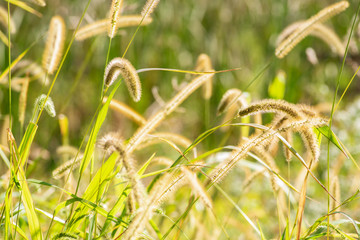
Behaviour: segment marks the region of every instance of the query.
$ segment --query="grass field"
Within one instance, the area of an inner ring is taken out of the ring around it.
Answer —
[[[7,0],[0,4],[0,104],[0,239],[305,239],[360,239],[359,184],[360,100],[357,95],[360,88],[357,74],[360,65],[359,44],[359,1],[298,1],[174,0],[170,1],[100,0],[75,1],[65,0]]]

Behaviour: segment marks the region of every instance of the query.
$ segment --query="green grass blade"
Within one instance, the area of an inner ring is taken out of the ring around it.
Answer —
[[[84,172],[89,163],[92,156],[95,148],[95,144],[97,137],[99,131],[106,117],[109,106],[110,103],[116,91],[120,85],[122,81],[118,81],[114,88],[107,99],[106,103],[103,106],[100,111],[98,115],[94,126],[92,130],[90,135],[89,140],[86,146],[84,156],[81,162],[80,172],[80,176]]]
[[[119,153],[114,152],[103,165],[98,171],[92,179],[86,190],[83,195],[82,199],[87,201],[94,202],[98,195],[102,195],[105,188],[106,183],[108,183],[111,179],[110,175],[114,172],[117,160],[119,157]],[[85,214],[89,211],[89,208],[82,206],[78,206],[73,217],[71,218],[70,223],[75,219]],[[79,226],[80,222],[78,221],[74,224],[69,224],[67,232],[71,232],[75,230]]]

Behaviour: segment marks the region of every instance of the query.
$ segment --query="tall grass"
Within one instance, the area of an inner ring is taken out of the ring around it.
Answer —
[[[332,5],[310,1],[298,3],[285,2],[230,1],[140,1],[114,0],[110,3],[97,0],[50,2],[9,0],[0,10],[0,20],[8,34],[0,34],[5,58],[0,61],[4,65],[0,76],[1,126],[0,137],[1,177],[0,234],[3,239],[316,239],[359,239],[359,167],[357,161],[359,153],[353,150],[359,139],[351,135],[352,129],[343,128],[336,111],[351,104],[356,95],[356,86],[350,87],[359,69],[356,31],[358,15],[352,2],[342,1]],[[305,49],[311,47],[317,61],[310,60]],[[342,117],[352,119],[354,112],[343,110]],[[336,85],[326,79],[337,79]],[[339,90],[343,90],[341,98],[337,98]],[[324,47],[317,38],[328,44]],[[355,112],[354,123],[359,120]]]

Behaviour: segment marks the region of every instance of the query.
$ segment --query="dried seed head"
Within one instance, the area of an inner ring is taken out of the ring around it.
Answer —
[[[254,103],[245,108],[241,109],[239,112],[239,116],[243,117],[248,115],[252,115],[259,112],[272,112],[284,114],[296,119],[300,118],[302,115],[295,104],[292,104],[282,100],[266,99],[255,103]]]
[[[190,170],[187,168],[183,166],[182,165],[181,170],[184,173],[188,183],[189,183],[193,191],[198,195],[205,205],[206,206],[211,209],[213,206],[211,198],[208,195],[205,189],[199,181],[195,174]]]
[[[226,91],[221,100],[218,106],[217,111],[217,115],[221,114],[229,109],[229,107],[235,103],[239,106],[237,107],[245,107],[248,105],[246,100],[242,95],[242,91],[234,88],[235,89],[230,89],[227,91]]]
[[[7,9],[5,9],[2,7],[0,7],[0,22],[3,26],[7,28],[9,24],[8,21],[8,13]],[[14,22],[12,18],[10,16],[10,33],[12,34],[16,33],[16,27]]]
[[[83,155],[81,155],[76,158],[76,159],[74,158],[68,161],[61,165],[52,172],[53,178],[55,179],[59,179],[64,176],[67,175],[70,170],[73,170],[80,166],[80,161],[83,157]]]
[[[141,13],[142,16],[146,16],[144,15],[150,16],[157,6],[160,1],[161,0],[147,0],[147,1]]]
[[[316,23],[311,27],[311,31],[307,34],[318,38],[325,42],[337,55],[342,56],[345,52],[345,47],[338,35],[330,28],[320,23]],[[305,21],[300,21],[293,23],[286,27],[279,35],[277,41],[277,45],[278,45],[284,41],[293,33],[304,24],[307,22]],[[315,52],[314,52],[310,54],[315,55],[311,58],[315,58],[313,62],[311,63],[316,63],[317,62],[316,55]]]
[[[110,61],[105,70],[104,78],[104,82],[107,87],[113,84],[113,83],[118,77],[121,74],[123,77],[127,86],[129,92],[134,101],[137,102],[140,100],[141,96],[141,84],[140,79],[136,71],[136,70],[128,60],[123,58],[115,58]]]
[[[121,9],[122,3],[123,0],[112,0],[111,10],[110,11],[111,15],[110,20],[108,27],[108,36],[111,38],[113,38],[116,32],[117,26],[117,24],[119,17]]]
[[[283,58],[285,56],[303,39],[311,32],[313,31],[315,24],[324,22],[333,16],[343,11],[350,6],[347,1],[342,1],[337,3],[336,3],[325,8],[299,26],[292,34],[279,44],[275,51],[275,55],[279,58]]]
[[[58,66],[62,57],[64,44],[65,40],[65,24],[63,18],[59,16],[54,16],[51,20],[48,34],[45,49],[43,54],[42,63],[43,68],[50,74],[54,73]]]
[[[55,107],[53,102],[50,96],[49,96],[47,100],[46,99],[47,96],[48,95],[42,94],[35,100],[35,105],[34,109],[35,111],[39,111],[40,108],[44,106],[44,110],[45,109],[48,114],[52,117],[55,117],[56,115]],[[45,105],[44,105],[44,101],[45,103]]]
[[[43,7],[46,6],[46,2],[43,0],[31,0],[32,2],[38,5]]]
[[[336,200],[340,202],[341,198],[341,196],[340,185],[339,180],[337,176],[333,176],[330,183],[330,194],[331,192],[334,196]],[[330,199],[330,209],[335,209],[336,207],[336,202],[332,199]],[[331,215],[331,219],[333,220],[337,220],[339,219],[339,215],[337,214],[333,215]],[[337,208],[336,211],[340,211],[340,208]]]
[[[312,128],[313,127],[304,126],[298,129],[298,131],[299,131],[307,149],[311,152],[312,156],[315,161],[318,161],[320,156],[320,148],[317,136],[316,135]]]
[[[197,60],[196,65],[195,71],[202,72],[207,72],[214,71],[212,65],[210,57],[206,54],[200,54]],[[205,100],[210,99],[212,95],[212,80],[214,79],[211,78],[203,85],[202,90],[202,95]]]
[[[98,141],[97,146],[105,151],[106,151],[106,153],[110,155],[114,152],[119,152],[122,156],[124,153],[124,146],[123,142],[124,142],[119,132],[110,132],[104,136]]]
[[[75,37],[77,41],[81,41],[86,39],[106,32],[108,29],[111,22],[109,19],[101,19],[103,20],[99,20],[80,28],[76,34],[76,37]],[[125,27],[137,26],[141,23],[141,27],[149,24],[153,21],[151,17],[147,17],[141,22],[143,16],[137,15],[128,15],[126,16],[121,16],[117,19],[117,23],[116,28],[117,29]]]

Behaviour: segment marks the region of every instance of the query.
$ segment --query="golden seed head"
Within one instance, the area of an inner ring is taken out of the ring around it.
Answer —
[[[116,151],[123,155],[124,151],[124,147],[123,140],[119,132],[110,132],[101,138],[97,144],[99,148],[103,149],[105,151],[109,154],[111,154]]]
[[[108,36],[111,38],[113,38],[116,32],[117,26],[117,24],[119,17],[121,9],[122,3],[123,0],[113,0],[112,3],[110,13],[111,13],[110,20],[108,27]]]
[[[57,69],[60,62],[62,56],[65,39],[65,24],[63,18],[59,16],[54,16],[51,20],[48,34],[45,49],[43,54],[42,65],[45,70],[50,74],[55,73],[53,72]]]
[[[243,92],[238,89],[237,89],[233,88],[235,89],[230,89],[227,91],[226,91],[221,100],[218,106],[217,111],[217,115],[218,115],[228,110],[230,106],[238,101],[240,101],[239,98],[241,98],[242,93]],[[238,106],[241,107],[242,103]]]
[[[107,87],[113,84],[113,83],[118,77],[121,74],[127,86],[129,92],[134,101],[137,102],[140,100],[141,96],[141,84],[140,79],[137,73],[135,68],[132,65],[127,59],[121,58],[118,57],[111,60],[107,66],[105,70],[104,78],[104,82]]]

